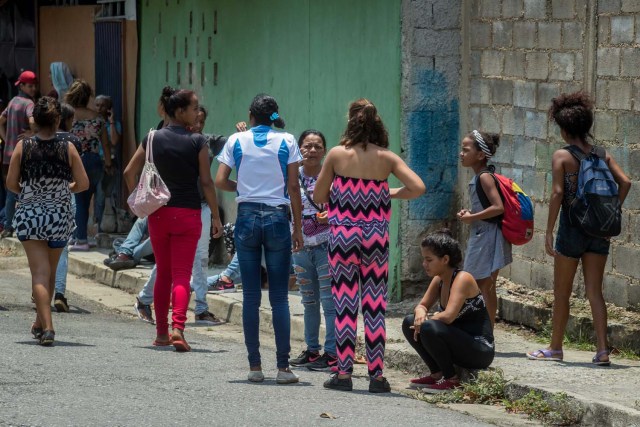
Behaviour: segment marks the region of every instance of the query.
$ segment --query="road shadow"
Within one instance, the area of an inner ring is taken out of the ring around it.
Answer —
[[[495,358],[519,358],[526,359],[526,354],[523,352],[500,352],[496,351],[495,354]]]
[[[157,351],[165,351],[176,352],[175,348],[171,345],[167,346],[156,346],[150,345],[148,346],[134,346],[133,348],[143,349]],[[194,348],[191,342],[192,347],[190,353],[201,353],[210,354],[225,353],[229,351],[225,350],[213,350],[201,348]],[[185,352],[188,353],[190,352]]]
[[[280,386],[278,387],[286,386],[313,387],[314,385],[312,383],[304,381],[299,381],[298,383],[286,384],[277,384],[275,378],[265,377],[265,380],[262,382],[252,382],[248,380],[232,380],[226,381],[230,384],[242,384],[254,386]]]
[[[63,341],[55,340],[53,346],[54,347],[96,347],[95,345],[79,343]],[[39,343],[36,339],[29,341],[21,341],[15,342],[16,344],[27,345],[37,346]]]

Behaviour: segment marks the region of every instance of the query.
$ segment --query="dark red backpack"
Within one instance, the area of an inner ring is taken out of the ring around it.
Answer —
[[[496,183],[497,188],[504,206],[504,212],[502,215],[485,220],[491,222],[495,222],[499,224],[503,235],[507,241],[514,245],[522,245],[527,243],[533,238],[534,224],[534,207],[531,198],[525,194],[523,190],[511,179],[499,174],[495,173],[491,170],[487,170],[480,172],[476,186],[476,190],[484,210],[491,205],[480,182],[480,176],[484,173],[490,173]]]

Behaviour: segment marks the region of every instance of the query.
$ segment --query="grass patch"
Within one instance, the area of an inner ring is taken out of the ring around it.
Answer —
[[[556,425],[573,425],[580,421],[581,414],[571,402],[566,393],[545,394],[532,390],[523,397],[516,399],[510,399],[507,392],[507,387],[511,380],[505,378],[503,371],[499,369],[487,371],[481,371],[473,381],[465,383],[460,387],[451,391],[435,394],[417,393],[416,398],[434,404],[450,404],[454,403],[477,404],[503,406],[507,412],[527,415],[529,419],[540,421],[545,424]]]

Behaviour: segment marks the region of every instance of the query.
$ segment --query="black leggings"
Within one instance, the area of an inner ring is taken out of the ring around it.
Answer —
[[[414,330],[409,328],[414,325],[414,315],[409,315],[403,321],[402,330],[407,340],[428,366],[431,373],[442,372],[444,378],[452,378],[455,374],[454,364],[467,369],[485,369],[493,362],[495,350],[485,343],[477,340],[472,336],[460,329],[437,320],[427,320],[422,324],[418,340],[414,340]]]

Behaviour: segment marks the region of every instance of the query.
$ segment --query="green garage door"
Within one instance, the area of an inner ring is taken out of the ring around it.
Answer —
[[[375,103],[389,131],[393,151],[400,152],[400,103],[401,53],[400,0],[274,0],[267,2],[260,0],[156,0],[144,0],[141,5],[140,24],[140,61],[138,130],[141,134],[157,123],[156,106],[162,86],[169,85],[195,89],[211,113],[205,131],[223,134],[233,133],[235,122],[248,119],[248,108],[252,97],[261,92],[272,94],[279,101],[281,113],[287,124],[286,130],[296,135],[308,128],[320,129],[327,137],[330,145],[336,145],[345,126],[348,103],[363,96]],[[393,217],[390,286],[397,291],[399,212],[397,208]],[[227,212],[235,212],[232,193],[223,196]]]

